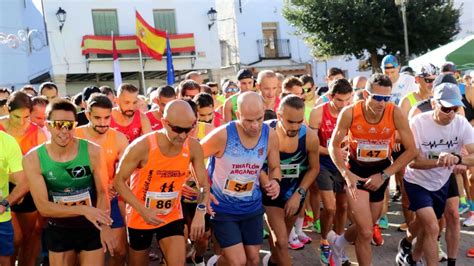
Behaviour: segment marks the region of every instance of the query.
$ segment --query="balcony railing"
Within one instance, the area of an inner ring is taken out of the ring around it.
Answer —
[[[89,58],[98,58],[108,57],[112,57],[112,41],[111,36],[104,36],[86,35],[83,36],[81,46],[82,50],[82,54]],[[175,34],[169,36],[170,40],[171,50],[173,55],[195,55],[195,42],[193,32],[188,34]],[[136,35],[129,35],[127,36],[116,36],[115,39],[118,55],[127,55],[127,57],[136,57],[138,53],[138,48],[136,44]]]
[[[261,39],[257,40],[258,50],[260,59],[287,59],[291,58],[290,39]]]

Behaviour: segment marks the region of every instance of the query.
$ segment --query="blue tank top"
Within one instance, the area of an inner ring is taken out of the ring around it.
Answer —
[[[280,163],[282,178],[280,185],[280,194],[279,198],[285,200],[289,200],[299,186],[305,174],[309,167],[309,163],[307,154],[306,143],[306,135],[307,129],[305,125],[302,125],[298,137],[298,145],[296,151],[292,153],[280,152]],[[277,120],[272,120],[267,122],[270,127],[275,129],[277,124]],[[264,170],[268,169],[267,161],[265,161]]]
[[[216,213],[236,215],[246,215],[252,213],[263,212],[262,197],[259,181],[260,172],[267,157],[269,130],[267,125],[263,123],[261,134],[258,142],[253,148],[249,149],[245,148],[242,144],[239,137],[235,121],[226,124],[227,138],[224,154],[220,158],[212,156],[209,162],[208,172],[212,182],[211,191],[219,202],[219,205],[212,204],[212,207]]]

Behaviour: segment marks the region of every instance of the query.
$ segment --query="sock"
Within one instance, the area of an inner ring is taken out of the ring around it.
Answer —
[[[456,264],[456,258],[448,258],[447,261],[447,266],[455,266]]]
[[[465,205],[467,204],[467,200],[466,197],[460,197],[460,204]]]
[[[304,217],[298,217],[295,223],[295,226],[294,226],[296,234],[300,234],[302,231],[303,224],[304,220]]]
[[[344,247],[350,243],[345,239],[344,234],[341,235],[337,238],[335,243],[336,245],[336,246],[340,247]]]
[[[311,218],[314,219],[314,215],[312,211],[308,210],[305,210],[305,214]]]
[[[296,238],[297,238],[297,234],[295,232],[295,228],[293,227],[289,235],[289,241],[291,241]]]
[[[468,200],[469,205],[470,207],[470,211],[473,212],[474,212],[474,201],[472,200]]]
[[[194,258],[194,262],[197,264],[203,262],[204,260],[203,256],[195,256]]]

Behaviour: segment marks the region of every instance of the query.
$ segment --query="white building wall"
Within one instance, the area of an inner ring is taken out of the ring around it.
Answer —
[[[474,1],[470,0],[454,0],[454,5],[457,9],[458,8],[462,5],[461,16],[459,19],[459,23],[461,30],[461,32],[455,37],[458,39],[466,37],[467,35],[471,35],[474,34]]]

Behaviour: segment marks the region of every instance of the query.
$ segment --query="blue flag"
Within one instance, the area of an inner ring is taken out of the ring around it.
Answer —
[[[167,68],[167,84],[171,86],[175,83],[175,79],[173,61],[172,56],[170,42],[169,37],[167,34],[166,45],[166,50]]]

